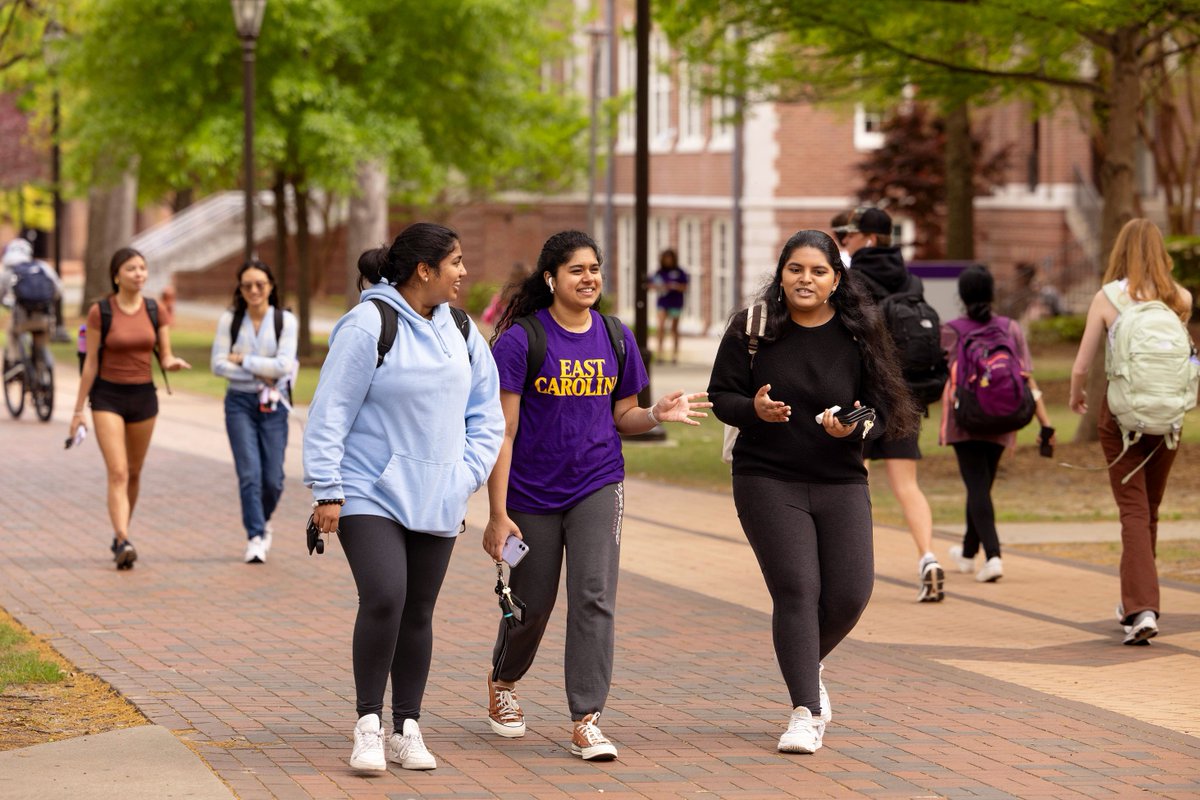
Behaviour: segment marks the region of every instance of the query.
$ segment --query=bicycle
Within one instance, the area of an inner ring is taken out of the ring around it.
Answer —
[[[13,418],[19,418],[24,411],[26,394],[31,396],[36,416],[42,421],[49,421],[53,413],[54,395],[54,360],[49,348],[45,346],[33,346],[33,333],[27,332],[16,333],[9,331],[19,353],[19,359],[15,361],[10,358],[9,348],[5,348],[3,360],[3,386],[6,406]]]

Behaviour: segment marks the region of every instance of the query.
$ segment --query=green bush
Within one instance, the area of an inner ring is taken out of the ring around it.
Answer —
[[[1166,239],[1167,248],[1174,262],[1173,276],[1177,281],[1191,292],[1194,298],[1200,297],[1200,236],[1173,236]]]
[[[1049,317],[1033,321],[1029,325],[1029,343],[1034,346],[1045,346],[1065,343],[1070,344],[1077,344],[1082,337],[1086,321],[1086,315],[1063,315],[1054,317]]]
[[[499,291],[501,284],[494,282],[477,282],[470,285],[465,302],[465,308],[471,315],[479,316],[487,307],[495,293]]]

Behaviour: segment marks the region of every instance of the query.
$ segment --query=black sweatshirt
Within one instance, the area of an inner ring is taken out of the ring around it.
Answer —
[[[745,334],[745,311],[733,318],[717,352],[708,389],[716,418],[742,431],[734,447],[733,474],[768,477],[781,480],[817,483],[868,483],[862,455],[862,425],[844,439],[831,436],[813,418],[827,407],[838,405],[849,411],[857,399],[865,406],[870,404],[863,394],[863,370],[859,347],[837,314],[825,325],[808,329],[789,320],[780,337],[774,342],[760,341],[752,372]],[[758,417],[752,401],[760,386],[771,384],[770,398],[792,406],[791,419],[785,423],[768,423]]]

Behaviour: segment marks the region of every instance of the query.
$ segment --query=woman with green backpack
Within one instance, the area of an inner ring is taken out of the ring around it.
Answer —
[[[1121,523],[1122,555],[1120,565],[1121,598],[1116,615],[1125,630],[1124,645],[1146,645],[1158,632],[1160,597],[1155,560],[1158,511],[1177,450],[1183,415],[1196,404],[1200,368],[1185,325],[1193,308],[1192,294],[1171,279],[1172,262],[1158,228],[1151,221],[1137,217],[1124,225],[1113,247],[1101,290],[1095,294],[1088,312],[1085,329],[1071,375],[1069,405],[1080,415],[1087,411],[1086,383],[1090,366],[1103,340],[1107,342],[1106,361],[1107,390],[1102,402],[1098,430]]]

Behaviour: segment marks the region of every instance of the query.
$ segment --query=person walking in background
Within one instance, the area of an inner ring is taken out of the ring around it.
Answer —
[[[678,363],[680,342],[679,325],[689,281],[688,273],[679,265],[676,250],[666,249],[660,255],[660,265],[652,280],[652,284],[658,293],[657,304],[658,312],[656,356],[661,360],[665,360],[664,339],[669,325],[672,338],[672,364]]]
[[[1135,217],[1122,228],[1113,246],[1101,289],[1094,295],[1071,374],[1069,403],[1072,410],[1083,415],[1089,406],[1085,390],[1089,368],[1103,342],[1107,342],[1106,366],[1109,382],[1105,396],[1100,401],[1099,436],[1121,522],[1120,599],[1116,616],[1125,629],[1124,645],[1148,644],[1157,633],[1161,607],[1156,558],[1158,511],[1176,455],[1183,412],[1196,405],[1198,364],[1184,325],[1193,310],[1193,296],[1171,278],[1173,263],[1158,228],[1151,221]],[[1121,421],[1130,414],[1145,424],[1157,412],[1166,412],[1167,434],[1142,433]],[[1140,329],[1148,337],[1152,358],[1141,352],[1137,363],[1126,359],[1126,344]],[[1140,393],[1148,391],[1154,395],[1152,403],[1141,403]],[[1171,319],[1172,312],[1181,322],[1177,327]]]
[[[141,475],[158,412],[158,401],[152,377],[152,357],[157,356],[164,372],[190,368],[190,364],[172,353],[169,329],[171,318],[150,298],[143,298],[141,291],[148,277],[147,264],[142,254],[132,248],[120,248],[110,260],[110,277],[115,293],[90,306],[87,316],[86,354],[68,435],[72,437],[80,426],[86,427],[83,404],[90,402],[97,440],[105,461],[107,476],[107,506],[114,533],[110,549],[118,570],[131,569],[139,554],[128,537],[130,521],[139,495]]]
[[[832,711],[821,677],[823,659],[850,633],[865,608],[874,582],[871,502],[863,453],[864,437],[908,438],[919,425],[919,409],[903,384],[893,344],[873,304],[859,282],[849,279],[834,241],[822,231],[806,230],[794,234],[783,247],[774,276],[754,308],[734,314],[719,347],[708,388],[717,418],[740,430],[733,448],[733,496],[739,519],[757,558],[773,602],[772,630],[776,654],[794,709],[777,748],[785,752],[813,753],[820,748]],[[829,409],[836,404],[847,411],[860,406],[874,408],[878,419],[844,424]],[[762,336],[747,337],[747,314],[766,311]]]
[[[513,264],[508,277],[505,282],[493,295],[488,305],[481,315],[482,321],[489,325],[495,326],[512,297],[520,288],[531,272],[523,262],[518,261]]]
[[[272,544],[271,518],[284,487],[284,457],[287,445],[290,388],[298,365],[296,358],[298,325],[295,315],[279,307],[273,274],[267,264],[256,260],[244,264],[238,269],[232,307],[219,318],[210,361],[213,373],[230,381],[225,397],[225,422],[237,473],[243,525],[248,539],[243,561],[247,563],[264,563]]]
[[[961,379],[964,366],[958,362],[959,340],[989,326],[1001,329],[1009,340],[1015,344],[1020,368],[1035,400],[1037,417],[1041,425],[1039,443],[1054,445],[1056,440],[1048,412],[1032,375],[1032,361],[1026,341],[1017,321],[991,313],[995,292],[993,275],[983,265],[974,265],[963,271],[958,278],[958,292],[966,315],[942,325],[942,346],[951,354],[950,367],[952,378],[947,384],[943,398],[939,443],[953,447],[966,492],[966,529],[961,545],[950,547],[950,553],[960,572],[975,573],[975,557],[982,544],[986,562],[976,574],[976,581],[993,582],[1003,576],[1000,544],[997,532],[991,490],[1004,449],[1015,446],[1016,430],[994,433],[981,433],[968,430],[959,424],[955,411],[955,390]]]
[[[918,568],[919,582],[918,601],[935,602],[943,599],[944,571],[932,549],[932,513],[927,499],[918,484],[917,461],[921,458],[918,427],[906,437],[868,440],[864,453],[866,460],[884,460],[889,485],[900,506],[919,556]],[[862,279],[875,302],[883,306],[889,296],[915,295],[923,305],[923,288],[919,279],[907,270],[899,247],[893,245],[892,234],[893,224],[889,215],[881,209],[866,207],[855,210],[845,227],[844,245],[851,256],[851,273]],[[927,405],[939,395],[945,380],[943,372],[941,380],[923,399],[924,388],[916,393],[918,401]],[[939,334],[935,315],[929,326],[929,340],[936,344]],[[902,348],[899,357],[907,357]],[[899,349],[906,343],[896,342]],[[889,322],[885,308],[885,323]]]
[[[5,246],[0,262],[0,305],[11,308],[7,347],[7,362],[14,363],[20,360],[17,338],[21,333],[31,333],[34,348],[41,349],[47,347],[55,327],[62,322],[54,318],[54,303],[61,296],[62,286],[60,278],[44,260],[34,258],[32,245],[26,238],[16,238]]]
[[[418,722],[432,658],[432,615],[457,535],[462,531],[468,497],[485,482],[498,454],[504,430],[496,367],[486,343],[469,319],[453,313],[448,303],[458,298],[465,269],[459,238],[451,229],[428,223],[415,223],[401,232],[390,246],[364,252],[359,260],[360,285],[369,284],[359,303],[335,324],[303,437],[304,482],[314,493],[313,523],[324,533],[337,532],[358,589],[359,604],[353,637],[353,663],[357,717],[350,766],[356,770],[385,771],[389,759],[405,769],[435,769],[437,761],[424,744]],[[385,753],[381,714],[389,675],[392,683],[393,732]]]
[[[632,332],[617,320],[594,311],[603,287],[600,249],[586,232],[566,231],[551,236],[543,246],[536,269],[506,307],[493,337],[506,429],[499,457],[488,481],[490,515],[483,537],[483,549],[498,563],[508,537],[521,537],[530,549],[510,576],[510,590],[526,603],[524,624],[510,630],[501,622],[488,681],[490,726],[497,734],[509,738],[523,736],[527,727],[514,688],[532,666],[556,600],[565,555],[568,599],[565,674],[568,707],[574,723],[570,751],[586,760],[612,760],[618,751],[598,726],[612,680],[614,625],[623,507],[624,464],[619,435],[645,433],[663,421],[698,425],[694,417],[706,417],[704,394],[670,393],[647,409],[638,407],[637,395],[649,382]]]
[[[830,226],[839,249],[839,253],[842,262],[845,267],[849,268],[851,264],[851,257],[845,246],[845,240],[851,215],[850,211],[842,211],[835,215],[830,221]]]

